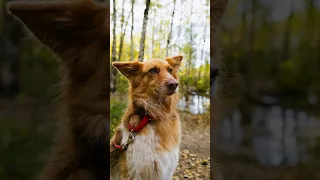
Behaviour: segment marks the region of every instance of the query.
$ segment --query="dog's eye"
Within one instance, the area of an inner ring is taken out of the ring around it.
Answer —
[[[153,68],[149,70],[150,75],[151,74],[155,74],[158,73],[158,69],[157,68]]]
[[[172,73],[173,72],[172,68],[169,68],[168,71],[170,73]]]

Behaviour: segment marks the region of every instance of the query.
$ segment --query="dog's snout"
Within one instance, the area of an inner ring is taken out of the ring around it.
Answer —
[[[173,90],[174,90],[178,87],[179,83],[175,80],[169,80],[168,83],[168,87]]]

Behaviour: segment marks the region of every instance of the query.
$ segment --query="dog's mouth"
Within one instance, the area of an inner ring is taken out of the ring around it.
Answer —
[[[162,86],[157,87],[159,88],[154,89],[154,92],[158,95],[165,97],[167,96],[171,96],[178,92],[179,87],[178,89],[178,87],[173,89],[173,88],[164,87]]]
[[[176,93],[177,91],[177,89],[173,89],[175,90],[168,90],[167,95],[170,96]]]

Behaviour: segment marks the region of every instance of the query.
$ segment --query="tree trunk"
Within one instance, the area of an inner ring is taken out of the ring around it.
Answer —
[[[204,45],[207,38],[206,35],[207,28],[207,24],[206,22],[204,29],[203,38],[203,42],[201,52],[201,59],[200,57],[201,61],[201,65],[198,72],[199,72],[198,75],[198,82],[201,78],[201,66],[204,65],[205,65],[205,61],[203,57],[204,49]],[[205,18],[209,17],[208,16],[208,9],[207,9],[205,14]],[[209,3],[209,2],[208,0],[207,3],[207,7]]]
[[[113,18],[112,16],[113,24],[113,28],[112,32],[113,36],[112,53],[111,58],[113,63],[114,62],[117,60],[116,55],[116,13],[116,2],[117,1],[113,0]],[[111,73],[111,77],[110,88],[111,92],[115,92],[116,90],[116,86],[117,72],[116,68],[112,68]]]
[[[315,48],[316,46],[316,42],[317,34],[315,33],[320,33],[315,31],[314,32],[315,26],[315,16],[315,0],[308,0],[306,1],[307,13],[305,19],[306,29],[305,27],[303,39],[303,44],[308,44],[309,47]],[[318,62],[319,61],[315,59],[316,51],[310,50],[308,54],[310,55],[308,55],[310,59],[310,60],[314,61]],[[318,65],[314,63],[314,67],[316,67]]]
[[[183,11],[181,11],[180,14],[180,24],[178,32],[179,35],[178,40],[179,51],[181,52],[182,48],[180,43],[181,41],[182,27],[182,23],[183,25],[182,21]],[[183,5],[184,1],[182,0],[181,1],[181,6],[180,4],[181,8],[182,9],[183,9]]]
[[[284,32],[283,49],[282,60],[287,60],[289,57],[289,51],[291,43],[291,30],[292,26],[293,10],[293,1],[291,0],[291,11],[286,23],[285,32]]]
[[[173,22],[175,10],[176,4],[176,0],[174,0],[174,5],[172,13],[171,22],[170,29],[167,41],[166,52],[166,57],[168,57],[170,43],[172,32]]]
[[[144,53],[145,41],[146,31],[148,19],[148,13],[150,5],[150,0],[146,0],[146,7],[144,13],[144,17],[142,30],[140,42],[140,49],[138,59],[139,61],[143,61],[144,57]]]
[[[158,47],[155,45],[155,38],[156,24],[156,20],[153,21],[152,33],[151,48],[151,54],[150,58],[152,59],[155,53],[154,48],[154,47]],[[157,17],[157,7],[155,7],[154,10],[154,17]],[[156,5],[158,3],[157,0],[155,2]]]
[[[241,42],[242,44],[243,52],[246,52],[248,47],[247,48],[246,36],[247,20],[246,21],[247,17],[246,0],[243,0],[242,15],[241,14],[242,18],[242,25],[241,30],[242,28],[242,38]]]
[[[155,36],[155,23],[152,28],[152,33],[151,48],[151,54],[150,58],[152,59],[153,58],[154,50]]]
[[[134,59],[134,42],[133,38],[134,22],[134,6],[135,0],[131,0],[131,54],[130,52],[131,61],[135,60]]]
[[[6,13],[6,5],[5,5],[8,1],[4,0],[2,6],[0,17],[1,16],[3,17],[2,22],[2,26],[0,30],[0,35],[1,33],[0,40],[0,97],[10,98],[14,98],[20,91],[20,65],[21,55],[20,57],[21,51],[21,42],[20,40],[22,36],[22,28],[20,24],[11,16]]]
[[[163,22],[160,18],[160,24],[158,30],[158,36],[157,43],[158,41],[157,46],[158,48],[159,46],[158,51],[157,57],[159,57],[157,58],[161,57],[162,53],[161,55],[161,49],[160,51],[161,47],[160,49],[161,45],[162,37],[159,35],[163,35],[161,34],[162,32]],[[160,8],[160,15],[162,13]]]
[[[255,92],[253,88],[252,75],[251,76],[252,68],[251,62],[254,61],[254,50],[253,48],[255,39],[256,23],[256,4],[257,4],[256,0],[251,0],[251,9],[252,13],[250,30],[249,37],[248,36],[249,42],[248,49],[246,52],[246,60],[245,67],[246,70],[244,75],[246,82],[245,97],[250,97],[254,96]],[[248,115],[247,117],[243,116],[242,120],[247,122],[250,123],[251,121],[251,116],[249,115],[251,111],[251,103],[249,103],[247,98],[244,98],[242,103],[244,103],[243,108],[244,111],[241,113],[245,114],[249,114]]]
[[[256,4],[257,4],[256,0],[251,0],[251,6],[252,10],[251,8],[252,14],[251,21],[251,25],[249,39],[249,48],[250,48],[248,52],[247,57],[248,57],[247,60],[248,69],[250,70],[251,68],[249,67],[251,63],[249,62],[252,61],[253,56],[252,55],[253,51],[253,47],[255,38],[256,20]],[[251,72],[248,72],[248,76],[250,73]],[[250,87],[249,85],[248,87]]]
[[[209,58],[205,61],[206,63],[205,73],[206,72],[210,72],[210,68],[209,70],[210,66],[210,58]],[[209,83],[210,81],[210,76],[207,75],[206,74],[204,79],[207,80],[204,82]]]
[[[288,60],[290,52],[289,52],[291,44],[291,35],[292,21],[294,10],[293,4],[293,0],[291,0],[291,11],[286,23],[285,30],[284,34],[283,47],[282,61],[284,61]],[[286,152],[286,147],[285,142],[286,138],[285,134],[286,126],[285,115],[283,118],[282,135],[282,140],[281,138],[283,153],[284,155]],[[285,162],[287,160],[285,156],[284,159]]]
[[[120,43],[118,57],[118,61],[121,61],[122,53],[123,46],[125,34],[126,34],[126,30],[128,23],[128,19],[125,23],[124,16],[124,2],[126,1],[123,1],[122,8],[121,23],[121,32]]]
[[[241,106],[242,122],[244,124],[250,124],[251,120],[250,111],[251,113],[251,107],[252,103],[250,103],[248,98],[246,97],[253,97],[255,93],[254,88],[253,90],[253,85],[251,71],[252,73],[252,67],[251,62],[255,60],[254,59],[253,53],[254,53],[253,47],[255,38],[256,20],[256,4],[257,4],[256,0],[251,0],[251,10],[252,14],[251,19],[251,25],[249,31],[248,38],[248,42],[244,42],[247,43],[242,46],[246,47],[245,49],[245,62],[243,68],[243,72],[245,80],[245,87],[246,87],[242,101],[241,101],[239,106]],[[244,9],[243,14],[243,23],[246,23],[246,9]],[[246,35],[246,24],[244,24],[243,27],[243,34]]]
[[[220,26],[220,22],[222,18],[224,12],[228,3],[228,0],[211,0],[210,9],[210,17],[211,15],[210,22],[211,26],[210,41],[211,41],[210,46],[211,57],[210,68],[211,74],[217,67],[219,70],[221,59],[220,60],[219,44],[219,36],[218,31]],[[210,125],[212,129],[210,135],[210,139],[214,142],[216,141],[215,135],[217,135],[212,132],[216,132],[216,127],[217,123],[220,118],[220,113],[221,105],[222,100],[220,100],[219,95],[223,91],[221,91],[224,87],[217,86],[218,97],[215,97],[214,84],[211,79],[216,78],[211,76],[210,79],[211,90],[210,94],[211,98],[210,99],[210,113],[211,111],[210,120]],[[222,179],[222,175],[218,172],[217,166],[213,160],[209,162],[212,168],[213,167],[210,173],[210,179],[217,180]],[[214,143],[211,143],[211,149],[215,151]],[[221,77],[219,74],[218,83],[219,83]]]
[[[189,90],[189,84],[190,76],[189,78],[190,74],[191,66],[191,61],[193,54],[193,30],[192,32],[193,27],[192,23],[193,9],[193,4],[191,4],[190,19],[190,34],[189,34],[190,49],[188,57],[187,65],[186,82],[186,90],[188,94]]]

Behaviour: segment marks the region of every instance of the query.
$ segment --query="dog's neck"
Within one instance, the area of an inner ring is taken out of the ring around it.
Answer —
[[[144,111],[156,119],[160,119],[164,118],[164,116],[171,113],[176,110],[175,109],[178,101],[178,94],[174,94],[174,95],[166,97],[160,98],[143,98],[132,95],[131,100],[132,100],[131,104],[133,108],[139,112]],[[142,109],[144,110],[139,110]]]
[[[125,121],[125,125],[129,125],[127,124],[130,123],[133,125],[137,125],[141,120],[146,113],[153,118],[151,119],[154,120],[159,120],[163,121],[169,118],[167,117],[173,114],[171,113],[176,113],[175,109],[178,101],[178,94],[174,94],[174,95],[168,97],[156,99],[148,98],[144,98],[133,95],[130,95],[129,99],[130,99],[128,107],[128,115]]]

